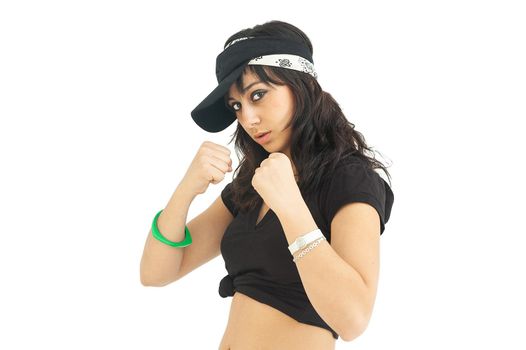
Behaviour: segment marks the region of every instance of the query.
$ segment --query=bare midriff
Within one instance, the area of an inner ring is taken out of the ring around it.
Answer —
[[[247,349],[270,350],[277,350],[281,349],[292,350],[316,349],[321,350],[335,350],[335,340],[329,330],[319,327],[298,322],[289,316],[274,308],[239,292],[235,292],[232,301],[227,326],[218,350],[243,350]]]

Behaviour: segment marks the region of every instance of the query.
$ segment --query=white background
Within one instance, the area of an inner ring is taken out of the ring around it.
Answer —
[[[394,206],[381,241],[381,275],[374,313],[366,332],[351,342],[337,341],[336,349],[444,349],[449,348],[524,349],[525,301],[524,266],[524,136],[521,121],[526,117],[525,12],[516,1],[384,1],[316,3],[276,1],[253,2],[95,1],[1,1],[0,5],[0,46],[1,258],[0,349],[217,349],[226,326],[231,298],[223,299],[218,294],[219,282],[226,272],[221,255],[175,283],[161,288],[141,286],[138,266],[153,217],[167,202],[203,141],[208,140],[230,147],[235,167],[237,163],[233,144],[226,145],[236,125],[216,134],[204,132],[191,120],[190,111],[216,86],[215,60],[227,38],[238,30],[276,19],[295,24],[311,38],[320,85],[338,101],[347,117],[366,138],[367,143],[381,153],[393,178]],[[196,198],[189,209],[188,221],[207,208],[231,179],[231,174]]]

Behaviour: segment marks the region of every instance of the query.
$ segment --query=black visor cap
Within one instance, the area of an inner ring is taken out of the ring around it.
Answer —
[[[229,46],[216,57],[216,76],[218,84],[207,97],[200,102],[191,112],[191,117],[197,125],[206,131],[215,133],[224,130],[233,123],[236,119],[235,113],[226,106],[224,98],[230,87],[242,73],[245,67],[250,60],[263,55],[278,54],[289,54],[298,55],[314,63],[309,48],[302,43],[286,39],[264,36],[246,39],[239,41]]]

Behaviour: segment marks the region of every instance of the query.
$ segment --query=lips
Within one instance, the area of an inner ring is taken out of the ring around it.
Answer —
[[[269,133],[270,131],[269,132],[259,133],[254,136],[257,138],[259,138]]]
[[[255,140],[258,143],[262,145],[268,142],[269,142],[270,138],[270,133],[272,132],[267,132],[260,137],[256,137]]]

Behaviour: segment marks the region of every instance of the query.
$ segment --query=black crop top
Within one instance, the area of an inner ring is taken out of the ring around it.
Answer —
[[[299,322],[328,329],[337,340],[339,336],[317,313],[308,299],[293,258],[289,251],[285,234],[276,214],[270,209],[256,226],[257,219],[262,203],[249,213],[239,212],[232,201],[232,183],[228,183],[221,193],[222,200],[234,217],[232,221],[225,231],[220,247],[228,274],[220,282],[219,293],[222,298],[232,296],[238,291],[260,302],[268,305],[290,316]],[[367,202],[379,212],[382,233],[389,218],[394,199],[393,193],[388,183],[373,170],[367,169],[357,157],[352,156],[350,161],[346,161],[337,167],[330,179],[318,194],[307,196],[301,193],[317,225],[330,244],[331,237],[330,224],[338,209],[350,202]]]

